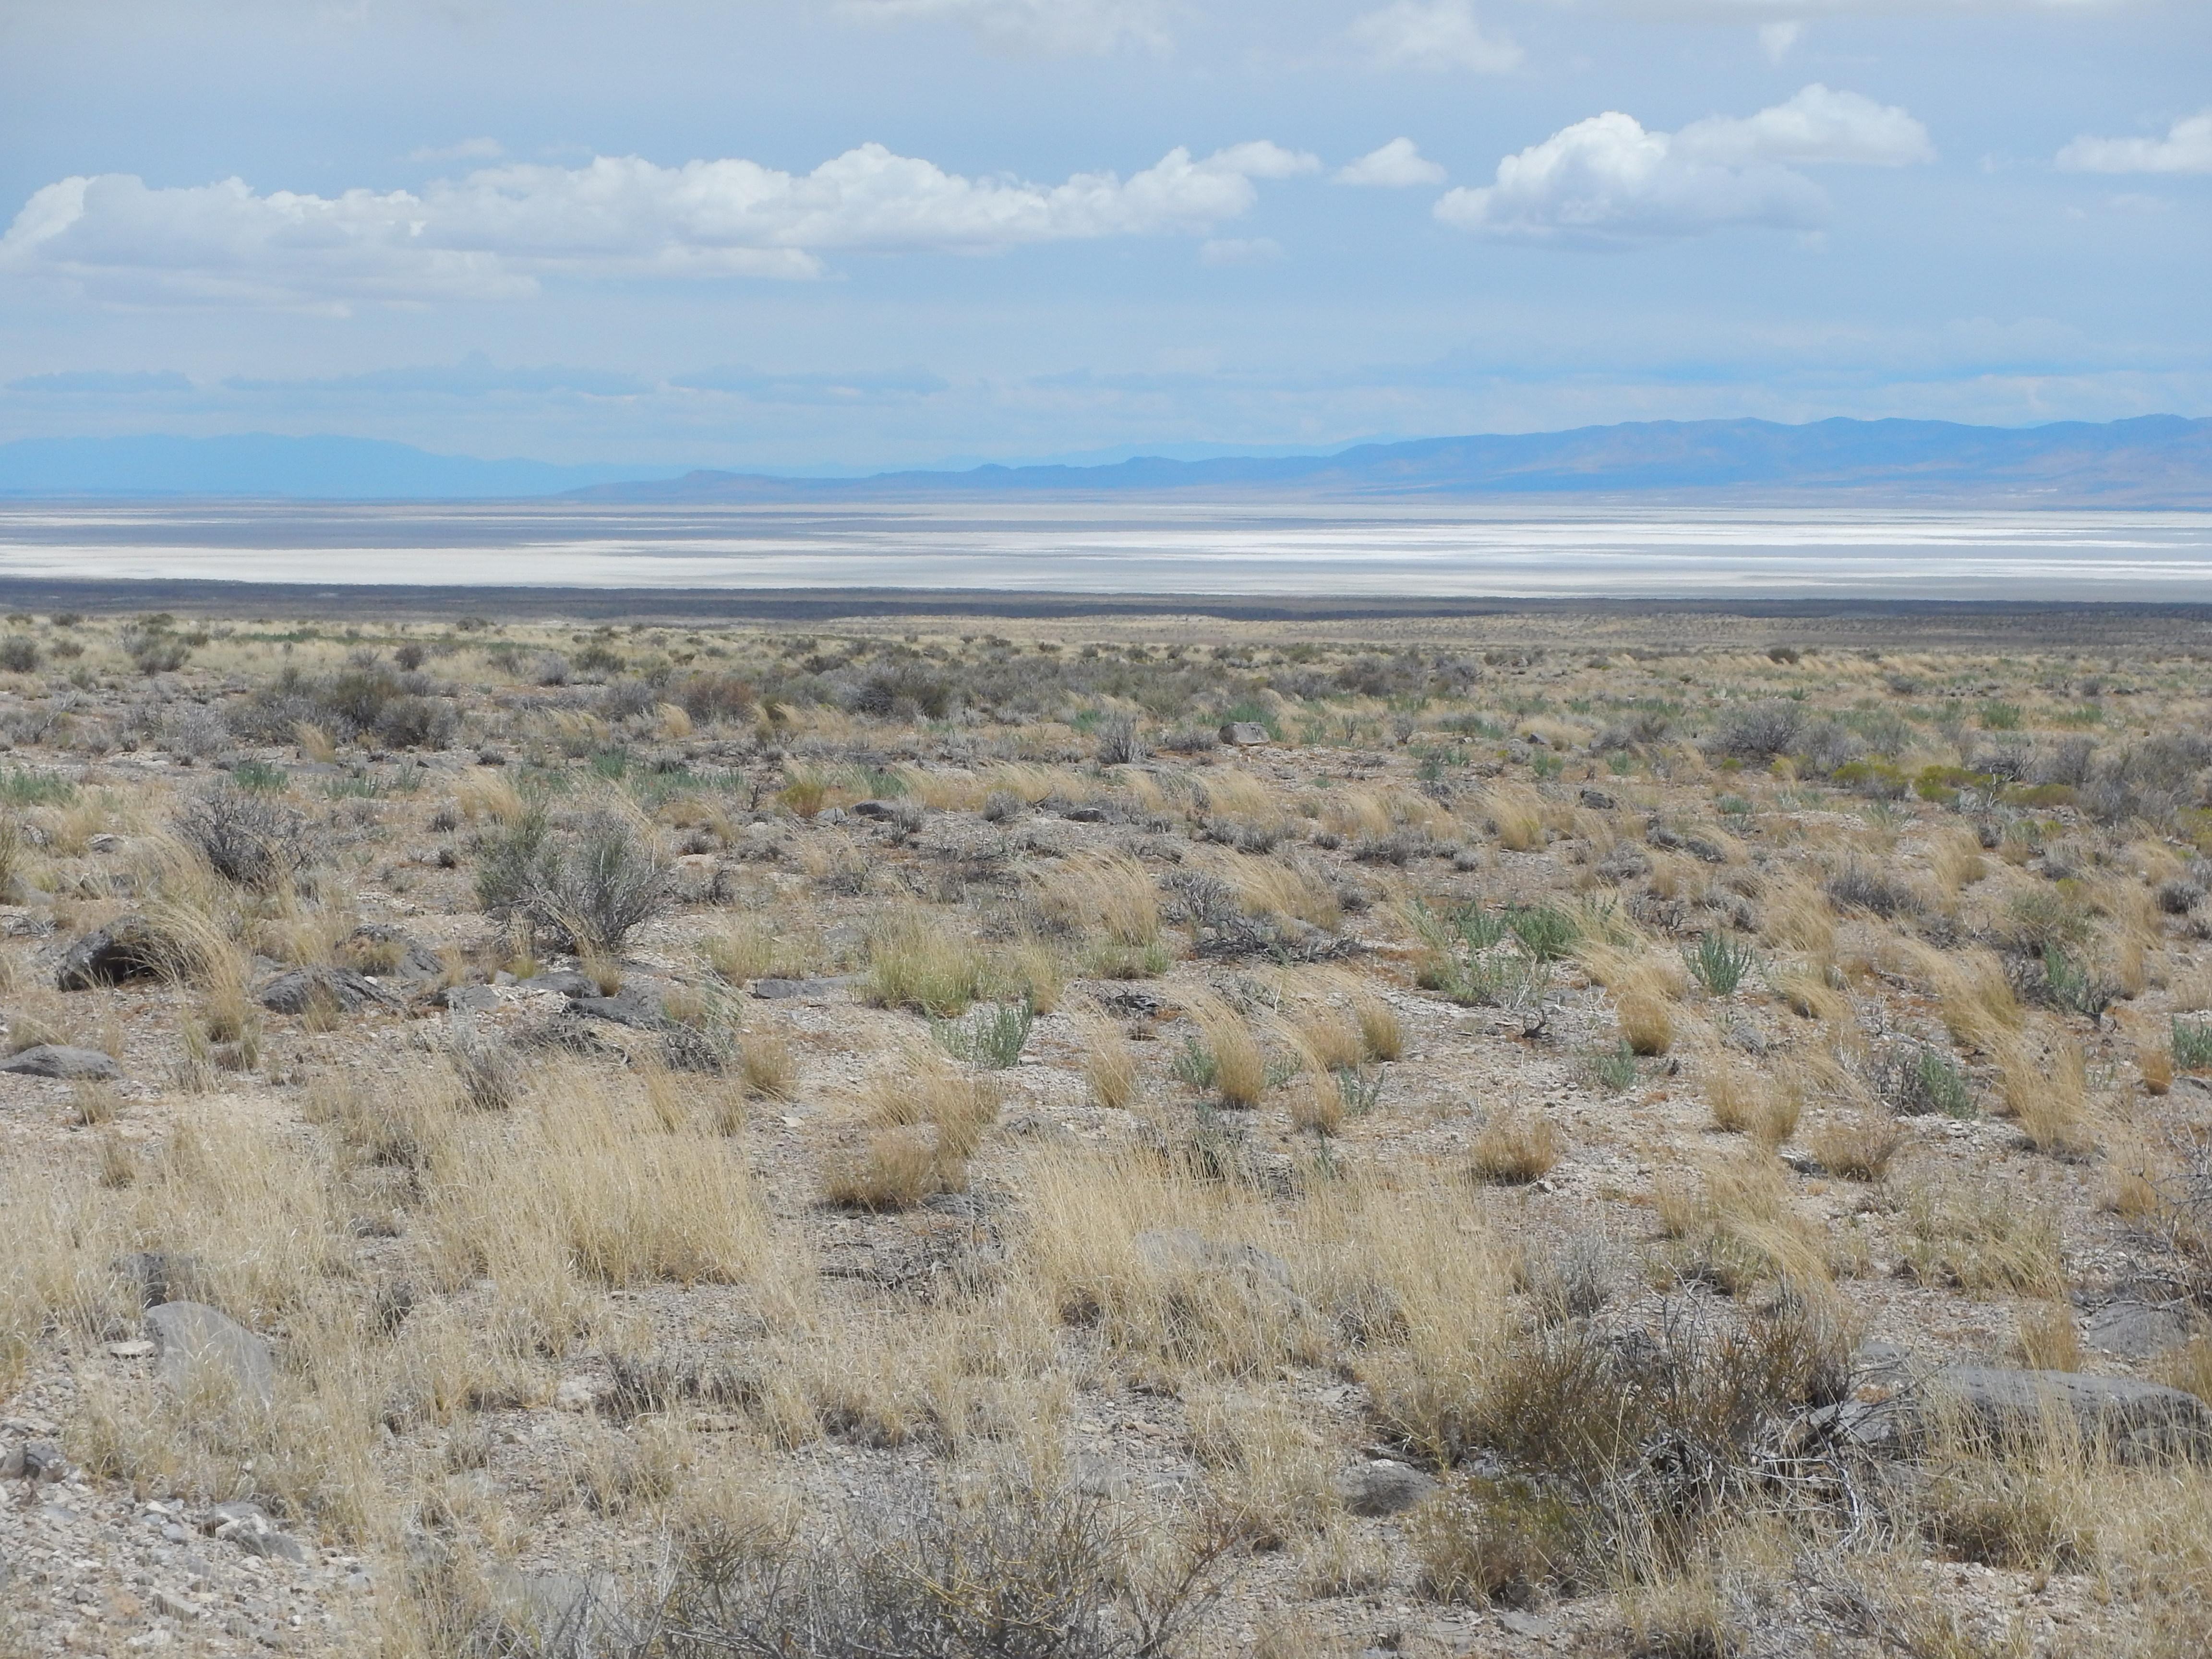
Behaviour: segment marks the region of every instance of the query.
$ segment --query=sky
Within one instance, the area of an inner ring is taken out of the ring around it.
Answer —
[[[1333,447],[1351,441],[1668,418],[1909,416],[2003,424],[2212,410],[2212,0],[0,0],[0,438],[264,432],[372,436],[482,456],[785,471]]]

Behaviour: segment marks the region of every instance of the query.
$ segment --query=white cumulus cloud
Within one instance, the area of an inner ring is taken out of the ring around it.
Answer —
[[[1441,184],[1446,177],[1445,168],[1421,155],[1413,140],[1401,136],[1339,169],[1334,176],[1339,183],[1364,186],[1400,188]]]
[[[961,176],[875,144],[861,145],[799,175],[735,158],[663,167],[636,157],[602,157],[578,168],[511,164],[410,191],[352,190],[333,197],[253,190],[237,178],[197,187],[155,188],[125,173],[65,179],[36,191],[0,240],[0,272],[72,278],[97,296],[125,301],[341,306],[352,301],[506,298],[532,292],[541,276],[801,278],[819,274],[825,252],[993,252],[1030,243],[1164,234],[1205,234],[1255,205],[1256,181],[1317,171],[1318,159],[1261,140],[1196,158],[1181,147],[1127,179],[1110,173],[1078,173],[1059,185]]]
[[[943,18],[964,24],[991,46],[1005,51],[1051,56],[1107,53],[1127,45],[1161,51],[1170,43],[1162,0],[843,0],[842,9],[849,14],[877,21]]]
[[[1685,157],[1738,167],[1759,163],[1901,166],[1932,161],[1935,154],[1924,126],[1900,107],[1881,106],[1863,95],[1814,83],[1784,102],[1742,118],[1712,117],[1688,125],[1674,136],[1675,149]]]
[[[1482,28],[1468,0],[1394,0],[1394,3],[1358,18],[1351,27],[1352,38],[1380,65],[1437,70],[1464,70],[1482,73],[1503,73],[1518,66],[1523,54],[1509,37],[1491,34]]]
[[[1738,225],[1808,230],[1822,222],[1827,203],[1822,191],[1795,167],[1818,163],[1899,167],[1934,158],[1924,127],[1903,110],[1814,84],[1785,102],[1744,118],[1711,117],[1672,133],[1648,131],[1629,115],[1611,111],[1576,124],[1499,162],[1493,185],[1449,191],[1435,204],[1435,216],[1445,223],[1498,236],[1590,246],[1618,246],[1644,240],[1693,235]]]
[[[2174,122],[2166,138],[2116,138],[2081,136],[2062,149],[2056,158],[2057,166],[2065,170],[2110,173],[2212,173],[2212,108]]]

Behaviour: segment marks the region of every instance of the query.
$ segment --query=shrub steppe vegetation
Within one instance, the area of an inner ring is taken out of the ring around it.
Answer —
[[[1192,1659],[1208,1655],[2192,1655],[2212,1611],[2212,638],[2181,627],[2124,651],[1982,623],[1559,616],[1350,623],[914,617],[767,626],[12,615],[0,635],[0,1652]]]

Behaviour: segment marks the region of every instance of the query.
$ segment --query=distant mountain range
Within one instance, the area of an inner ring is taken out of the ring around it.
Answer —
[[[1797,504],[1875,499],[2029,506],[2212,507],[2212,419],[2149,416],[2101,424],[2067,422],[2018,429],[1935,422],[1835,419],[1795,426],[1756,420],[1629,423],[1554,433],[1443,438],[1361,446],[1328,455],[1173,460],[1147,458],[1098,466],[985,466],[958,472],[891,472],[859,479],[803,480],[701,471],[659,482],[611,483],[576,492],[591,499],[642,503],[1166,494],[1357,499],[1608,498],[1772,501]]]
[[[398,442],[334,436],[297,437],[257,434],[204,438],[167,436],[33,439],[0,444],[0,496],[271,497],[336,500],[469,500],[546,496],[618,480],[639,483],[674,476],[683,469],[608,465],[565,465],[525,459],[486,459],[437,454]]]
[[[2016,429],[1923,421],[1832,419],[1797,426],[1754,420],[1638,422],[1544,434],[1456,437],[1359,446],[1329,454],[1132,459],[1108,465],[997,466],[823,479],[612,465],[583,466],[436,455],[401,444],[343,438],[231,437],[29,440],[0,445],[0,494],[20,495],[265,496],[366,500],[505,499],[564,495],[584,503],[690,504],[1159,495],[1334,500],[1604,500],[1808,505],[1883,501],[1939,505],[2212,507],[2212,419],[2148,416],[2105,423],[2063,422]]]

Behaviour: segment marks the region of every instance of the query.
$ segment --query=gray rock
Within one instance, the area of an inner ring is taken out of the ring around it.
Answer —
[[[502,1620],[533,1642],[534,1650],[548,1654],[579,1655],[620,1644],[629,1632],[630,1621],[624,1616],[611,1575],[522,1571],[495,1566],[486,1573],[485,1588]]]
[[[1108,817],[1105,811],[1098,806],[1085,805],[1070,807],[1061,816],[1068,822],[1094,823],[1104,822]]]
[[[271,1351],[263,1340],[214,1308],[195,1302],[169,1302],[148,1309],[143,1317],[149,1332],[157,1345],[157,1371],[164,1384],[180,1397],[190,1397],[197,1381],[211,1378],[264,1409],[273,1407],[275,1365]]]
[[[501,1000],[495,988],[488,985],[465,985],[448,988],[434,1000],[450,1012],[482,1012],[496,1008]]]
[[[116,1274],[136,1291],[141,1309],[173,1302],[193,1302],[204,1298],[210,1279],[204,1261],[187,1253],[140,1250],[119,1257],[112,1265]]]
[[[216,1504],[204,1525],[216,1539],[234,1544],[246,1553],[265,1559],[280,1559],[305,1565],[310,1553],[300,1540],[279,1530],[258,1506],[245,1501]]]
[[[2186,1341],[2191,1332],[2191,1322],[2185,1312],[2177,1308],[2138,1302],[2119,1302],[2099,1310],[2081,1321],[2081,1332],[2085,1343],[2097,1350],[2123,1357],[2137,1358],[2153,1355]]]
[[[1283,1259],[1248,1243],[1218,1243],[1186,1227],[1140,1231],[1133,1241],[1139,1256],[1155,1270],[1213,1281],[1235,1290],[1244,1300],[1279,1318],[1295,1318],[1309,1310],[1304,1298],[1297,1292],[1291,1270]]]
[[[570,998],[568,1009],[574,1014],[641,1030],[659,1030],[668,1024],[662,999],[650,989],[628,986],[613,996],[592,995]]]
[[[64,954],[57,971],[57,984],[62,991],[88,989],[158,975],[172,954],[168,940],[143,916],[131,914],[76,939]]]
[[[265,1008],[282,1014],[301,1015],[318,1004],[351,1014],[370,1003],[389,1003],[392,996],[364,975],[345,968],[292,968],[265,982],[255,991],[256,1000]]]
[[[1608,793],[1593,787],[1583,787],[1579,793],[1579,802],[1583,806],[1595,811],[1611,811],[1615,809],[1618,801]]]
[[[1256,722],[1231,721],[1220,726],[1218,736],[1222,744],[1233,746],[1252,746],[1270,744],[1273,739],[1265,726]]]
[[[114,1058],[99,1050],[60,1045],[41,1044],[21,1051],[0,1062],[0,1073],[70,1080],[117,1078],[121,1073]]]
[[[530,978],[514,981],[514,989],[555,993],[571,999],[595,997],[600,994],[597,982],[581,972],[572,970],[554,970],[540,973]]]
[[[752,982],[751,995],[764,1000],[785,1000],[813,996],[825,996],[852,983],[851,976],[821,976],[799,979],[772,977],[758,979]]]
[[[1349,1469],[1338,1479],[1337,1488],[1347,1510],[1356,1516],[1377,1517],[1397,1514],[1424,1502],[1438,1489],[1438,1482],[1425,1473],[1395,1461],[1377,1460]]]
[[[878,820],[888,819],[894,815],[895,808],[892,803],[884,799],[872,799],[860,801],[849,809],[852,816],[861,818]]]
[[[1996,1434],[2014,1433],[2039,1423],[2048,1410],[2070,1412],[2085,1433],[2108,1437],[2118,1452],[2130,1456],[2212,1453],[2212,1412],[2200,1398],[2179,1389],[2129,1377],[1960,1365],[1937,1372],[1932,1386]]]
[[[363,969],[380,976],[416,981],[435,980],[442,976],[445,965],[434,952],[398,929],[379,924],[368,924],[356,928],[347,941],[347,950],[358,964],[389,961],[391,965]]]
[[[1086,1452],[1079,1452],[1073,1461],[1076,1488],[1085,1496],[1117,1500],[1127,1496],[1133,1487],[1129,1471],[1114,1462]]]

